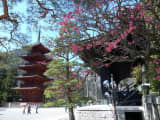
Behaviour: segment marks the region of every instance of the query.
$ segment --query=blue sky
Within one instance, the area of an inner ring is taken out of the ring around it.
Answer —
[[[43,31],[41,28],[41,40],[42,44],[44,42],[46,42],[42,39],[47,36],[48,37],[50,37],[55,38],[59,36],[58,32],[54,30],[52,31],[48,30],[47,27],[49,27],[49,24],[44,23],[43,19],[38,21],[38,27],[35,27],[35,26],[31,24],[29,25],[25,22],[19,23],[20,31],[22,33],[28,35],[26,34],[30,35],[29,42],[29,44],[33,44],[37,42],[38,33],[40,26],[43,26]],[[16,5],[13,5],[13,9],[11,12],[9,8],[9,12],[17,13],[17,14],[25,16],[23,17],[24,21],[27,17],[27,9],[28,5],[26,0],[22,0],[22,1],[20,4],[18,1]],[[11,28],[13,27],[11,23],[11,25],[4,23],[0,22],[0,28],[3,28],[1,29],[0,30],[0,37],[8,37],[10,36],[9,32],[11,32],[5,28]],[[0,1],[0,15],[4,14],[3,13],[2,1],[1,3]],[[18,47],[17,46],[12,45],[10,46],[14,49]],[[29,31],[26,29],[30,29],[31,32],[27,32]],[[3,51],[2,47],[1,49],[0,47],[0,51]]]
[[[24,23],[20,23],[19,27],[21,27],[20,30],[21,33],[28,35],[30,35],[30,38],[28,38],[30,42],[28,43],[33,44],[37,42],[38,33],[40,26],[43,26],[43,29],[41,29],[41,39],[42,43],[44,42],[43,38],[45,37],[53,39],[59,36],[58,32],[55,30],[56,26],[55,27],[52,31],[50,30],[48,30],[49,24],[43,21],[46,19],[42,19],[38,21],[38,25],[36,28],[35,25],[31,24],[30,27],[25,21]],[[27,17],[27,8],[30,6],[27,4],[27,0],[22,0],[22,1],[20,4],[18,1],[16,5],[13,5],[13,9],[12,12],[15,13],[20,13],[19,15],[23,14],[24,16],[23,20],[24,19],[27,19],[24,17]],[[0,22],[0,27],[5,29],[0,29],[0,37],[6,36],[10,36],[9,34],[9,30],[8,32],[6,28],[5,30],[6,25]],[[0,2],[0,15],[4,13],[3,12],[2,2]],[[98,35],[94,32],[93,34],[93,31],[88,31],[88,33],[93,35],[94,36]],[[27,31],[28,27],[30,30],[30,32]],[[114,3],[111,5],[114,6]],[[11,24],[10,27],[11,28],[12,28]],[[12,47],[13,48],[14,48],[13,44]],[[9,11],[10,13],[10,8]],[[54,28],[54,23],[53,26]]]

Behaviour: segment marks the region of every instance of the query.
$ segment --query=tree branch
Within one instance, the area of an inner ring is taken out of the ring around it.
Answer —
[[[8,11],[8,7],[7,2],[6,0],[2,0],[3,10],[4,14],[0,16],[0,20],[5,19],[9,17]]]
[[[18,27],[18,23],[16,19],[11,19],[9,15],[8,10],[7,0],[2,0],[3,8],[3,10],[4,14],[0,16],[0,20],[5,19],[15,24],[13,29],[12,29],[10,33],[10,37],[9,41],[13,39],[13,33],[17,28]]]
[[[8,51],[8,50],[4,42],[5,41],[7,41],[7,38],[5,37],[0,37],[0,47],[2,47],[7,51],[6,54]]]
[[[54,10],[53,9],[45,8],[39,0],[36,0],[36,1],[40,7],[40,8],[44,10],[44,14],[40,17],[45,18],[49,11],[52,11],[53,12],[52,16],[56,16],[54,14]]]
[[[17,29],[18,25],[18,23],[16,19],[7,18],[9,19],[7,20],[11,22],[15,24],[13,24],[14,26],[10,33],[10,40],[14,39],[13,38],[13,32]]]

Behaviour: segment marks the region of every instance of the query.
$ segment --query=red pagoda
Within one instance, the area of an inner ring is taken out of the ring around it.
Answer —
[[[49,49],[46,48],[40,43],[37,44],[32,46],[31,50],[27,55],[21,56],[21,57],[28,62],[23,65],[20,65],[19,68],[26,71],[26,73],[22,76],[17,77],[17,81],[18,80],[23,82],[20,87],[17,87],[13,89],[15,90],[21,94],[21,102],[43,102],[44,99],[43,94],[45,87],[44,83],[47,82],[51,81],[50,80],[46,78],[43,74],[44,73],[46,69],[46,65],[42,63],[46,63],[50,61],[50,59],[45,56],[45,54],[50,52]]]

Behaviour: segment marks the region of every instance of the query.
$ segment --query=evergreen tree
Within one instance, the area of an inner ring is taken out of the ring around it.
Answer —
[[[9,82],[7,78],[7,72],[6,68],[2,67],[0,67],[0,103],[3,103],[1,102],[6,101],[8,93],[7,92],[8,87],[9,85],[8,86]]]
[[[81,91],[83,87],[84,81],[84,79],[78,73],[79,69],[78,65],[79,66],[78,62],[76,62],[76,59],[75,54],[72,53],[69,44],[68,40],[76,37],[75,33],[71,38],[65,37],[61,38],[57,38],[55,41],[55,48],[53,52],[53,54],[55,58],[48,66],[48,70],[45,73],[46,76],[54,80],[51,86],[46,89],[44,95],[45,93],[46,98],[50,99],[46,105],[46,106],[51,105],[57,106],[61,105],[66,106],[69,108],[69,120],[75,120],[73,108],[77,105],[83,103],[85,100],[83,96],[82,95]],[[63,36],[67,36],[67,32],[62,31]],[[68,29],[69,31],[69,26]]]
[[[45,94],[46,98],[52,98],[46,105],[62,106],[66,106],[69,107],[69,112],[70,120],[74,120],[75,119],[74,116],[73,109],[77,104],[81,104],[83,102],[83,98],[81,94],[81,88],[83,87],[83,83],[82,80],[77,79],[77,77],[75,73],[71,70],[70,65],[71,67],[74,63],[67,61],[66,61],[62,59],[56,59],[58,60],[54,60],[48,65],[49,69],[44,73],[49,77],[55,78],[54,79],[54,81],[50,87],[49,87],[45,90]]]
[[[17,54],[12,51],[6,54],[7,53],[0,53],[0,65],[1,63],[0,70],[0,103],[5,102],[10,102],[15,100],[18,99],[19,95],[14,91],[10,88],[16,87],[17,85],[16,76],[19,74],[17,69],[17,65],[21,62],[20,58],[18,58],[14,55]]]
[[[4,65],[0,66],[0,103],[8,101],[12,101],[16,99],[18,96],[19,95],[14,92],[16,91],[11,90],[11,88],[16,86],[16,82],[15,77],[17,74],[17,68],[12,68],[8,69],[4,66],[2,66]]]

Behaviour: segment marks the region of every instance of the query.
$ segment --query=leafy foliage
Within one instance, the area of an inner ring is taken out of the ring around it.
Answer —
[[[83,85],[83,84],[82,80],[80,80],[76,79],[76,74],[74,74],[71,70],[67,71],[66,67],[68,63],[67,63],[62,59],[56,59],[58,60],[53,60],[48,66],[49,69],[44,74],[50,78],[54,79],[54,81],[51,86],[46,89],[45,92],[46,98],[53,98],[53,103],[50,102],[46,105],[54,105],[56,106],[61,105],[70,106],[68,107],[74,106],[83,102],[83,98],[80,91]],[[66,73],[68,74],[66,77]],[[72,63],[69,64],[72,65]]]
[[[17,94],[12,90],[11,89],[11,88],[16,86],[16,83],[15,76],[17,76],[17,70],[16,68],[12,68],[8,69],[6,67],[2,66],[0,68],[0,103],[6,101],[13,101],[14,98],[15,100],[18,96],[18,94]]]
[[[145,74],[146,76],[146,80],[147,78],[150,82],[150,86],[151,92],[160,92],[160,84],[158,80],[155,80],[156,75],[157,77],[156,68],[157,68],[155,64],[152,62],[150,62],[148,66],[148,69]]]
[[[0,102],[5,101],[7,98],[8,92],[7,91],[9,84],[9,82],[7,78],[7,70],[4,68],[0,68],[0,99],[1,101]]]
[[[74,53],[72,51],[71,53],[70,42],[68,41],[73,40],[78,37],[78,34],[71,34],[73,35],[68,34],[69,27],[71,24],[70,25],[66,27],[63,27],[62,26],[60,36],[62,33],[63,37],[55,39],[54,43],[55,49],[54,47],[53,54],[54,58],[52,62],[48,65],[48,69],[45,73],[46,76],[50,78],[54,79],[54,80],[51,86],[46,89],[45,92],[46,97],[50,99],[49,100],[48,104],[46,104],[46,106],[51,105],[64,105],[69,107],[69,118],[70,120],[74,120],[75,119],[73,111],[73,107],[77,105],[77,104],[81,104],[86,100],[82,95],[81,91],[83,87],[84,81],[79,74],[79,70],[80,70],[79,64],[76,60],[76,57]],[[62,29],[66,28],[65,29],[65,30]],[[71,31],[73,30],[71,29],[70,29]]]
[[[146,66],[148,67],[147,70],[148,71],[142,72],[142,67],[140,65],[134,68],[133,67],[132,75],[136,80],[136,84],[140,84],[139,85],[145,82],[144,79],[149,80],[150,84],[150,92],[155,92],[159,93],[160,91],[160,84],[158,79],[157,81],[157,73],[156,69],[157,69],[159,65],[152,62],[148,62],[150,63]]]
[[[0,97],[0,102],[13,101],[17,100],[19,98],[19,94],[18,94],[10,88],[16,87],[17,85],[16,76],[20,74],[20,71],[17,70],[17,65],[21,63],[21,59],[19,57],[18,59],[17,51],[20,54],[24,52],[24,50],[14,50],[16,51],[11,51],[8,53],[0,53],[0,65],[1,63],[0,70],[0,95],[1,99]]]
[[[142,69],[141,65],[137,65],[139,66],[134,67],[132,73],[133,78],[134,77],[136,81],[134,82],[137,84],[141,84],[142,82],[142,76],[143,72],[142,74]]]

